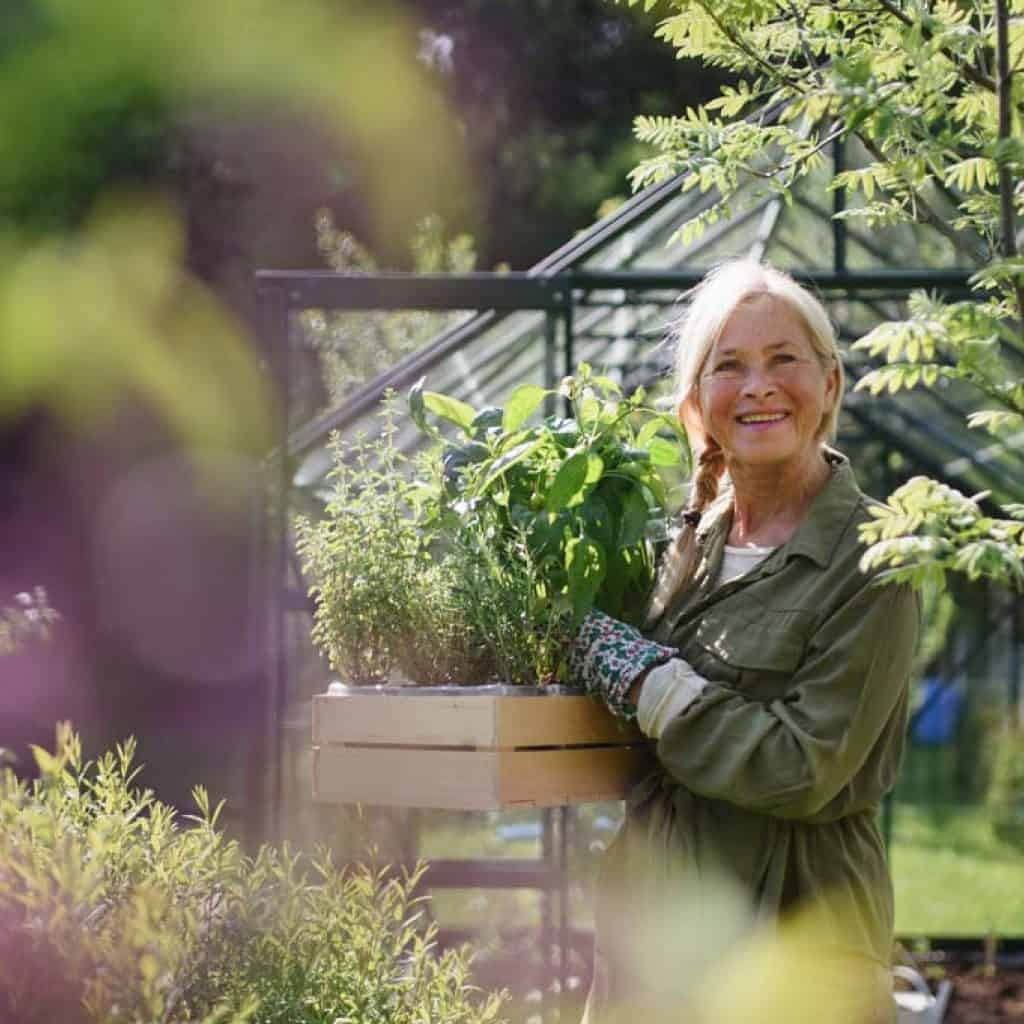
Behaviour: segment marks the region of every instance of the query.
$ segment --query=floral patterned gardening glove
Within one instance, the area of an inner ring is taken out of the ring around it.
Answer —
[[[600,696],[615,716],[628,720],[636,720],[636,707],[627,700],[627,694],[636,678],[651,667],[664,663],[678,655],[676,650],[645,639],[638,630],[597,610],[588,613],[571,644],[569,662],[572,681],[583,685],[588,693]]]

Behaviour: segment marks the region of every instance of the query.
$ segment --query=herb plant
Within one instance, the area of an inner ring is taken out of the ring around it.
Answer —
[[[201,787],[194,790],[198,814],[183,820],[136,784],[131,740],[91,764],[83,762],[79,740],[64,726],[54,753],[36,750],[40,778],[29,784],[8,770],[0,777],[0,1019],[20,1024],[198,1022],[206,1024],[417,1024],[429,1021],[476,1024],[497,1020],[502,999],[480,993],[468,981],[469,958],[461,951],[435,951],[436,926],[426,924],[415,891],[421,870],[399,877],[374,867],[338,868],[324,851],[307,860],[288,850],[264,847],[252,858],[217,827],[218,813]]]
[[[543,684],[566,679],[566,645],[586,612],[594,606],[627,620],[641,613],[653,582],[657,542],[665,535],[668,487],[662,473],[684,473],[689,450],[676,419],[646,405],[642,389],[625,398],[616,384],[584,365],[555,392],[528,383],[513,390],[505,406],[479,409],[416,385],[409,394],[410,415],[436,444],[416,466],[395,450],[393,412],[388,405],[379,441],[348,444],[334,438],[333,493],[321,521],[298,521],[298,546],[317,606],[313,639],[348,682],[375,682],[401,675],[414,682]],[[565,399],[570,416],[549,415],[530,426],[542,403]],[[456,438],[446,438],[438,424],[458,429]]]
[[[420,683],[443,683],[491,673],[484,652],[462,612],[450,566],[431,557],[427,549],[427,536],[416,510],[411,467],[394,445],[394,422],[390,405],[384,406],[382,435],[373,443],[364,438],[347,444],[337,435],[330,440],[335,464],[329,477],[334,487],[322,520],[298,517],[296,524],[298,550],[304,571],[314,580],[310,590],[316,604],[313,640],[328,657],[331,667],[347,681],[363,683],[386,682],[397,673]]]
[[[643,388],[625,397],[616,383],[582,363],[576,376],[564,378],[558,393],[569,402],[570,417],[548,416],[535,426],[525,425],[544,400],[556,393],[528,383],[513,390],[505,407],[477,410],[455,399],[423,390],[422,381],[410,392],[410,410],[421,431],[440,436],[425,414],[429,412],[459,428],[460,437],[445,444],[441,454],[443,473],[435,508],[438,529],[456,534],[472,530],[486,537],[502,563],[530,566],[538,593],[553,615],[566,615],[573,629],[592,606],[627,621],[641,614],[654,578],[656,543],[666,536],[667,485],[658,469],[683,469],[689,454],[681,426],[674,418],[646,405]]]

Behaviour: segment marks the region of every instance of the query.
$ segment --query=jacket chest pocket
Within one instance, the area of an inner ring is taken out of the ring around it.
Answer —
[[[726,614],[712,614],[704,616],[697,630],[695,639],[701,650],[704,674],[711,679],[718,678],[734,685],[738,684],[753,697],[768,699],[779,696],[788,688],[788,681],[802,663],[812,627],[813,613],[806,611],[782,611],[766,610],[752,619]]]

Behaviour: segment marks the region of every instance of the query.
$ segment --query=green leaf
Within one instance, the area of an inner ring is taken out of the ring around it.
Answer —
[[[544,436],[524,442],[507,452],[495,461],[479,486],[479,493],[484,493],[491,487],[493,483],[506,473],[508,469],[525,459],[545,441]]]
[[[476,411],[469,405],[457,399],[433,391],[424,391],[423,396],[423,401],[427,409],[439,417],[452,423],[471,435],[473,422],[476,416]]]
[[[504,411],[500,406],[488,406],[478,411],[471,424],[471,431],[475,437],[485,433],[488,428],[501,428],[503,423]]]
[[[588,453],[587,470],[585,481],[585,485],[589,485],[596,484],[602,477],[604,470],[604,460],[595,452]]]
[[[545,496],[545,510],[550,514],[555,514],[565,508],[573,498],[582,491],[587,482],[590,454],[583,450],[572,455],[563,462]]]
[[[622,389],[618,382],[607,376],[596,376],[591,379],[591,384],[601,389],[606,394],[610,394],[621,395]]]
[[[549,392],[541,386],[532,384],[523,384],[516,388],[509,397],[505,406],[502,423],[503,429],[507,432],[512,432],[518,429],[534,412]]]
[[[424,390],[425,377],[421,377],[411,388],[408,394],[408,404],[412,420],[421,432],[432,437],[438,437],[437,431],[426,422],[423,388]]]
[[[629,547],[642,541],[645,537],[648,517],[648,507],[638,487],[631,487],[623,502],[623,512],[619,540],[619,547]]]
[[[51,754],[43,748],[33,744],[30,748],[41,775],[45,777],[59,774],[62,768],[61,760]]]
[[[603,581],[606,570],[606,559],[604,550],[598,543],[588,536],[571,538],[566,547],[566,567],[568,574],[568,591],[575,618],[578,622],[592,606],[595,597]]]
[[[618,503],[606,501],[599,493],[593,493],[588,496],[578,509],[578,514],[585,525],[586,532],[601,544],[609,548],[614,548],[617,540],[617,525],[611,510]]]
[[[685,461],[685,452],[681,445],[656,436],[650,439],[646,447],[651,456],[651,460],[654,465],[667,466],[677,466]]]

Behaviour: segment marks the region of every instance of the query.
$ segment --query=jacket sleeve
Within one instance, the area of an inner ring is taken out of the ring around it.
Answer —
[[[712,680],[686,709],[666,726],[656,747],[666,773],[695,793],[782,818],[827,821],[874,806],[895,780],[906,724],[907,684],[919,627],[918,598],[907,586],[865,586],[827,618],[813,636],[783,698],[767,702],[749,699],[738,689]]]

